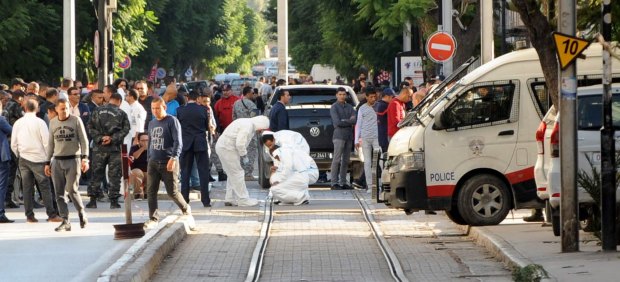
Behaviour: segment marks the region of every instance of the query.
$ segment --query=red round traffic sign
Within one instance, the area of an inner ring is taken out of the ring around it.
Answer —
[[[434,61],[440,63],[445,62],[449,60],[454,56],[457,46],[456,41],[452,35],[445,32],[439,31],[432,34],[428,39],[426,45],[426,51],[428,56]]]
[[[127,68],[131,67],[131,60],[129,56],[126,56],[123,61],[118,64],[119,68],[124,69],[129,69]]]

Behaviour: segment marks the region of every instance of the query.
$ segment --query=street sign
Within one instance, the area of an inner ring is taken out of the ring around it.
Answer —
[[[127,69],[131,67],[131,64],[132,62],[129,56],[126,56],[123,61],[118,64],[118,67],[122,69]]]
[[[426,45],[426,52],[430,59],[438,63],[445,62],[451,60],[455,53],[457,46],[455,38],[450,34],[446,32],[439,31],[432,34],[428,39]]]
[[[585,40],[580,38],[556,32],[553,33],[554,40],[556,47],[556,51],[560,64],[561,69],[564,69],[574,62],[575,59],[590,45],[590,41]]]
[[[99,67],[100,48],[100,44],[99,33],[97,29],[94,34],[94,39],[93,44],[94,48],[94,59],[95,67]]]
[[[193,75],[193,71],[191,67],[190,67],[186,70],[185,75],[187,77],[192,77]]]
[[[166,75],[167,74],[165,69],[163,68],[158,68],[157,71],[157,76],[155,76],[159,79],[163,79]]]

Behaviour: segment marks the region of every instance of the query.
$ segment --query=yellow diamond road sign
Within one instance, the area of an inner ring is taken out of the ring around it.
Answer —
[[[576,58],[590,45],[590,42],[586,40],[572,36],[560,33],[554,32],[553,35],[556,47],[556,51],[560,64],[561,68],[564,69],[568,66],[573,63]]]

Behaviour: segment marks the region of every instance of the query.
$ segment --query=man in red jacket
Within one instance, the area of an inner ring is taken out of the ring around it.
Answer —
[[[216,102],[213,108],[214,112],[214,116],[216,120],[217,124],[217,132],[221,135],[224,131],[233,120],[233,112],[234,104],[239,98],[234,95],[230,84],[224,84],[222,87],[222,95],[220,99]],[[226,181],[227,177],[226,173],[218,165],[218,181]],[[214,149],[212,150],[211,161],[216,164],[219,163],[219,157]],[[219,136],[214,139],[214,146],[217,144]]]
[[[407,85],[403,85],[401,90],[399,96],[393,99],[388,106],[387,113],[388,119],[387,126],[388,140],[390,140],[398,130],[397,124],[404,119],[406,112],[406,105],[411,99],[413,92],[411,88]]]
[[[222,88],[222,97],[218,100],[214,106],[215,117],[218,123],[218,132],[222,133],[227,126],[232,122],[233,118],[233,105],[239,98],[233,94],[232,88],[230,84],[225,84]]]

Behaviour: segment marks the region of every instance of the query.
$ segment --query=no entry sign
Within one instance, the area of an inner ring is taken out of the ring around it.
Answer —
[[[456,41],[452,35],[445,32],[439,31],[432,34],[428,39],[426,45],[426,50],[427,54],[432,60],[436,62],[441,63],[445,62],[449,60],[454,56],[457,46]]]

